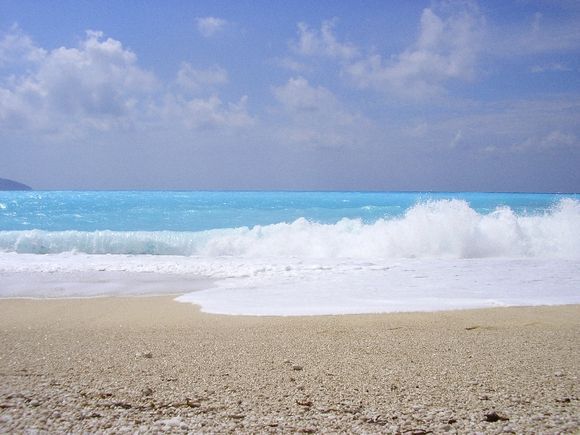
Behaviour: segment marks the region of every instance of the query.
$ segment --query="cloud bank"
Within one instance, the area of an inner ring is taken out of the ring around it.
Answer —
[[[213,37],[224,29],[227,23],[227,21],[223,19],[209,16],[209,17],[197,18],[196,22],[198,31],[203,37],[208,38]]]
[[[91,170],[81,154],[89,154],[103,165],[117,168],[112,178],[127,171],[137,184],[141,173],[158,173],[158,178],[174,177],[223,186],[252,185],[251,180],[280,180],[278,186],[290,185],[294,177],[330,185],[341,176],[364,187],[377,180],[405,187],[406,178],[425,182],[453,177],[468,186],[469,174],[454,163],[459,160],[472,170],[481,166],[492,172],[504,166],[521,168],[522,161],[531,160],[530,169],[518,169],[529,177],[568,165],[580,156],[580,94],[564,87],[580,66],[574,57],[580,53],[579,19],[573,14],[560,20],[560,27],[551,15],[531,14],[505,28],[486,15],[485,7],[469,2],[434,2],[416,15],[416,29],[393,49],[344,38],[343,17],[290,24],[279,45],[267,47],[273,57],[263,60],[263,74],[235,65],[233,51],[227,58],[181,58],[165,77],[139,60],[139,52],[101,31],[87,31],[74,45],[55,47],[43,46],[16,25],[0,35],[0,141],[3,153],[0,168],[7,175],[41,186],[43,182],[26,178],[28,155],[55,167],[64,159],[77,159],[78,175],[71,169],[71,179],[87,177]],[[198,43],[213,48],[220,43],[220,37],[210,41],[229,25],[224,19],[209,16],[197,19]],[[513,77],[518,74],[542,91],[516,94]],[[547,82],[551,86],[536,85],[544,77],[563,77]],[[138,169],[128,167],[129,156],[139,162]],[[567,179],[580,184],[578,176],[570,172]],[[162,161],[167,169],[157,168]]]

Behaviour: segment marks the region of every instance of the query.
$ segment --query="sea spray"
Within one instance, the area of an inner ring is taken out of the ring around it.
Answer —
[[[0,297],[64,297],[180,293],[179,301],[199,304],[204,311],[227,314],[290,315],[407,311],[527,305],[580,303],[580,199],[579,195],[456,193],[255,192],[0,192],[0,259]]]
[[[368,224],[361,219],[342,218],[332,225],[301,218],[288,223],[198,231],[48,231],[42,230],[0,231],[0,252],[43,254],[74,252],[93,254],[167,255],[214,257],[233,256],[247,258],[347,258],[354,259],[377,258],[480,258],[499,257],[558,258],[580,258],[580,200],[563,198],[548,210],[517,214],[510,206],[500,206],[487,213],[478,212],[465,200],[450,199],[422,202],[411,207],[400,217],[381,217]]]

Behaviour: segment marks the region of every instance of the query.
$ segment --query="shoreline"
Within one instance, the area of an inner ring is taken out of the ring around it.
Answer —
[[[303,318],[314,318],[372,316],[439,314],[463,312],[518,309],[551,308],[580,307],[579,303],[563,303],[528,305],[502,305],[467,308],[463,307],[433,310],[397,311],[357,312],[318,314],[235,314],[205,311],[200,304],[178,299],[188,293],[177,292],[173,293],[167,292],[157,294],[151,293],[119,294],[109,294],[81,296],[0,296],[0,304],[4,301],[33,301],[37,302],[46,301],[75,301],[103,299],[122,300],[157,298],[169,300],[168,301],[192,306],[199,315],[236,318],[269,318],[273,319],[280,318],[284,319]],[[194,291],[206,290],[204,287]]]
[[[544,305],[580,303],[580,280],[577,261],[562,259],[511,258],[451,259],[410,259],[359,264],[355,261],[342,262],[337,260],[305,261],[294,259],[272,261],[226,257],[215,258],[210,261],[204,258],[100,255],[56,255],[0,254],[0,294],[4,297],[63,297],[108,296],[178,294],[179,300],[200,305],[205,312],[214,313],[253,315],[309,315],[393,312],[439,311],[503,306]]]
[[[287,317],[203,314],[194,304],[175,302],[171,296],[141,296],[80,299],[0,299],[0,432],[23,432],[27,430],[110,432],[224,432],[406,432],[410,433],[483,431],[487,433],[558,432],[573,433],[579,429],[580,305],[493,308],[431,312]]]

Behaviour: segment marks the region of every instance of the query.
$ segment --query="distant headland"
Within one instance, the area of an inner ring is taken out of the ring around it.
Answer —
[[[0,191],[4,190],[32,190],[32,188],[22,183],[17,182],[12,180],[0,178]]]

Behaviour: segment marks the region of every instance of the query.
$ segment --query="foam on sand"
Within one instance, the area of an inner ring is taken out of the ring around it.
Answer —
[[[573,304],[580,303],[580,275],[577,261],[555,260],[503,259],[449,260],[435,259],[431,260],[405,260],[384,264],[364,264],[347,268],[338,265],[337,269],[321,266],[296,278],[287,276],[251,277],[218,281],[215,288],[189,293],[179,297],[178,301],[200,304],[204,312],[245,315],[311,315],[425,311],[511,306]]]
[[[0,297],[57,297],[163,293],[186,293],[177,300],[201,305],[203,310],[211,313],[261,315],[299,315],[425,311],[500,306],[580,303],[580,201],[565,198],[548,212],[532,214],[516,214],[508,207],[501,207],[488,214],[478,213],[463,200],[441,200],[415,205],[401,218],[381,219],[369,224],[353,219],[343,219],[334,224],[323,224],[302,219],[272,225],[193,232],[100,232],[0,231]]]
[[[305,260],[300,259],[264,260],[224,257],[211,259],[179,256],[174,257],[76,254],[38,255],[9,253],[0,255],[0,295],[4,297],[63,297],[176,293],[186,293],[177,300],[202,305],[202,311],[227,314],[266,315],[302,315],[391,312],[400,311],[426,311],[497,306],[567,304],[580,303],[580,274],[577,260],[562,259],[498,258],[470,259],[409,259],[364,261],[343,259]]]

